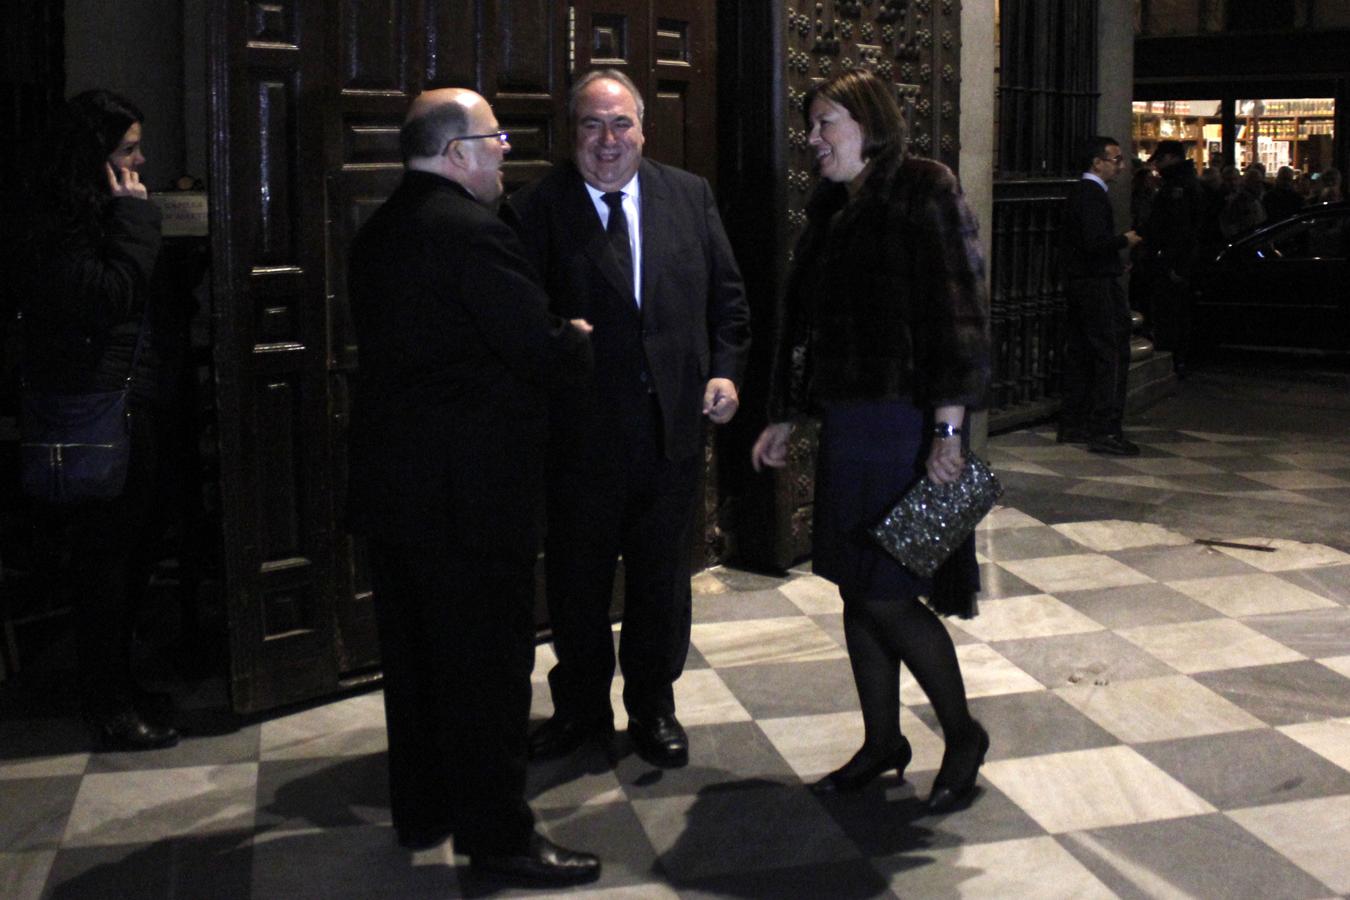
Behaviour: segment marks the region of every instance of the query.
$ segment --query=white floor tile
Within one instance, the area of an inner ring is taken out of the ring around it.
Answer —
[[[1114,747],[997,761],[986,764],[981,773],[1049,832],[1056,833],[1152,821],[1213,812],[1213,807],[1127,746]]]
[[[208,834],[247,829],[253,826],[256,802],[257,764],[219,765],[85,775],[67,823],[62,846],[83,846],[145,843],[183,835]]]
[[[1134,743],[1182,738],[1262,727],[1264,723],[1213,691],[1184,676],[1164,677],[1115,682],[1102,686],[1086,684],[1057,688],[1055,693],[1123,742]]]
[[[1282,853],[1294,863],[1326,884],[1335,892],[1350,893],[1350,828],[1350,794],[1333,797],[1256,807],[1229,812],[1231,818]]]
[[[1201,621],[1122,629],[1116,633],[1183,673],[1188,673],[1297,661],[1306,657],[1236,621],[1228,619],[1211,619]]]

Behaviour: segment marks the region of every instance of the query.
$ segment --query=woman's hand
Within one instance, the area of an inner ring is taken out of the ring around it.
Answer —
[[[105,166],[110,192],[113,197],[132,197],[140,199],[148,199],[148,192],[146,187],[140,182],[138,173],[133,169],[122,167],[119,174],[115,171],[110,163],[105,162]]]
[[[761,471],[763,466],[778,468],[786,466],[788,455],[788,445],[793,426],[790,422],[770,424],[762,431],[752,448],[751,455],[752,466],[756,472]]]
[[[961,453],[961,438],[958,434],[950,437],[934,437],[926,464],[927,473],[930,480],[938,484],[949,483],[958,479],[965,461]]]

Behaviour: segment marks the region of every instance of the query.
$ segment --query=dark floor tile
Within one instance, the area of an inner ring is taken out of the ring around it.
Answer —
[[[1318,659],[1350,655],[1350,609],[1335,608],[1246,617],[1242,620],[1244,624],[1311,658]]]
[[[1194,679],[1263,721],[1273,725],[1283,725],[1350,716],[1350,679],[1313,661],[1290,663],[1206,672],[1195,675]]]
[[[1117,745],[1120,741],[1054,693],[1037,691],[974,698],[968,701],[972,715],[983,724],[991,737],[988,760],[996,760],[1099,748]],[[930,704],[923,704],[909,709],[939,736],[943,732]]]
[[[328,900],[428,900],[436,898],[475,896],[461,884],[460,873],[446,848],[424,852],[416,866],[410,852],[399,847],[392,827],[366,826],[308,832],[263,832],[254,840],[251,893],[233,895],[237,897],[268,898],[322,898]]]
[[[12,852],[53,848],[58,846],[64,832],[67,820],[79,789],[82,776],[60,776],[41,778],[0,780],[0,852]]]
[[[1298,468],[1294,464],[1275,459],[1267,455],[1259,453],[1252,455],[1229,456],[1219,457],[1207,457],[1202,460],[1206,463],[1231,473],[1288,471]]]
[[[1084,459],[1057,459],[1035,460],[1037,464],[1049,469],[1060,475],[1077,478],[1091,478],[1138,475],[1138,471],[1125,466],[1114,457],[1098,454],[1086,454]]]
[[[687,729],[689,740],[689,763],[685,767],[673,769],[657,768],[636,755],[626,734],[620,735],[618,744],[620,757],[615,768],[616,777],[630,800],[687,795],[693,795],[705,790],[716,790],[733,783],[754,779],[767,783],[793,785],[798,783],[798,777],[754,722],[735,722],[715,725],[695,726]]]
[[[828,613],[809,616],[814,623],[824,631],[842,648],[846,648],[846,639],[844,634],[842,613]]]
[[[1160,546],[1136,548],[1110,552],[1107,555],[1161,582],[1176,581],[1198,578],[1257,573],[1258,569],[1242,561],[1204,545],[1189,544],[1177,546]]]
[[[1141,427],[1142,423],[1136,423],[1133,427],[1127,422],[1124,431],[1126,437],[1145,446],[1191,443],[1210,443],[1206,441],[1200,441],[1192,435],[1186,434],[1180,431],[1153,427]]]
[[[597,854],[602,862],[602,876],[596,887],[600,889],[618,887],[652,879],[657,857],[656,853],[631,805],[619,802],[589,805],[567,809],[556,809],[539,812],[540,830],[555,842],[567,848]]]
[[[1209,815],[1071,833],[1057,837],[1060,844],[1123,900],[1152,900],[1159,897],[1240,897],[1267,900],[1307,900],[1329,896],[1326,887],[1231,820],[1221,815]]]
[[[668,882],[677,888],[711,877],[781,868],[784,864],[813,865],[859,859],[860,851],[804,786],[760,785],[751,780],[702,789],[696,795],[634,801],[634,809],[659,856],[659,867]]]
[[[907,775],[906,787],[884,790],[876,784],[856,794],[823,798],[822,803],[854,842],[870,857],[890,856],[918,848],[933,849],[977,843],[1041,836],[1047,833],[1011,800],[986,781],[980,780],[973,800],[967,808],[947,815],[935,816],[926,814],[921,802],[930,792],[935,771]]]
[[[888,881],[868,860],[860,858],[841,862],[734,873],[714,877],[690,879],[679,884],[680,897],[690,900],[723,900],[727,898],[742,898],[746,900],[864,900],[896,897],[888,888]]]
[[[1084,498],[1093,497],[1118,503],[1123,502],[1147,507],[1165,502],[1175,497],[1178,492],[1168,488],[1158,488],[1126,483],[1087,481],[1069,489],[1065,493],[1072,496]],[[1146,513],[1138,516],[1116,515],[1112,518],[1128,518],[1138,521],[1151,521],[1151,515]]]
[[[1082,683],[1106,684],[1111,682],[1175,674],[1172,668],[1119,636],[1106,631],[992,642],[994,649],[1050,689]]]
[[[778,663],[718,669],[718,675],[749,713],[756,718],[775,718],[846,711],[856,708],[851,669],[847,659],[838,659],[797,663]]]
[[[297,830],[315,828],[337,828],[386,823],[390,822],[387,754],[382,753],[359,756],[266,761],[259,764],[257,794],[257,825],[269,829]]]
[[[1203,620],[1219,617],[1215,610],[1163,584],[1143,584],[1091,590],[1059,592],[1056,598],[1104,626],[1116,630],[1140,626],[1170,624]]]
[[[237,719],[231,731],[201,736],[185,732],[177,746],[156,750],[132,752],[96,753],[91,757],[88,769],[89,773],[105,773],[204,765],[215,765],[256,762],[260,754],[260,724],[239,724]]]
[[[1051,446],[1056,443],[1056,432],[1052,430],[1019,430],[995,436],[990,441],[990,447],[1042,447]]]
[[[979,599],[995,599],[1018,596],[1025,596],[1041,593],[1039,589],[994,563],[983,563],[979,565],[981,588]]]
[[[1350,564],[1320,568],[1280,572],[1276,576],[1298,586],[1350,607]]]
[[[1049,557],[1082,553],[1083,547],[1049,526],[1031,526],[1027,527],[994,529],[976,532],[976,550],[984,557],[994,561]]]
[[[1137,751],[1218,809],[1227,810],[1266,804],[1318,798],[1350,792],[1350,773],[1273,729],[1258,729],[1225,734],[1135,745]]]
[[[801,615],[801,610],[776,589],[695,595],[693,602],[693,621],[703,623],[797,616]]]
[[[57,855],[48,878],[46,897],[50,900],[86,900],[90,898],[126,898],[130,900],[204,900],[239,900],[259,895],[251,894],[252,851],[249,832],[230,832],[209,836],[180,838],[139,845],[116,845],[62,849]]]

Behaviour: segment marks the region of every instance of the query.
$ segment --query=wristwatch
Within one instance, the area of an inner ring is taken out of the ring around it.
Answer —
[[[946,422],[936,422],[933,427],[932,433],[934,437],[943,438],[959,437],[962,433],[961,428]]]

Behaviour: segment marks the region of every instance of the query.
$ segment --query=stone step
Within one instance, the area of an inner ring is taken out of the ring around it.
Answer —
[[[1177,380],[1173,370],[1172,353],[1153,350],[1147,358],[1132,359],[1127,382],[1126,407],[1128,411],[1136,412],[1149,407],[1165,397],[1175,392],[1177,385]]]

